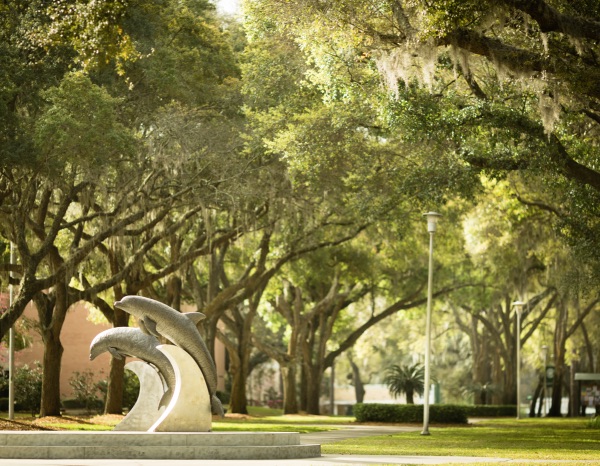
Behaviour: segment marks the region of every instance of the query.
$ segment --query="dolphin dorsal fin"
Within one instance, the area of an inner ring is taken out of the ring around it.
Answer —
[[[183,315],[190,319],[196,326],[198,323],[206,318],[206,315],[202,313],[198,312],[186,312],[188,313],[183,313]]]

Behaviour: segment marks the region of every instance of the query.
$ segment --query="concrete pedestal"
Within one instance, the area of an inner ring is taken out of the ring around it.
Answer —
[[[203,432],[197,433],[179,432],[145,433],[139,432],[90,432],[0,431],[0,458],[11,459],[216,459],[274,459],[311,458],[321,456],[320,445],[301,445],[299,433],[274,433],[252,432],[233,433],[223,432]]]

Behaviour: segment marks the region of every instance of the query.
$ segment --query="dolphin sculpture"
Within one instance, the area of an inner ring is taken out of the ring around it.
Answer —
[[[176,381],[174,370],[169,360],[161,351],[156,348],[160,343],[156,337],[142,332],[140,328],[122,327],[115,327],[104,331],[98,334],[92,341],[90,347],[90,360],[94,360],[99,355],[105,352],[108,352],[117,359],[122,359],[126,356],[134,357],[142,360],[154,366],[165,381],[167,388],[160,402],[159,406],[166,406],[169,402],[173,394]]]
[[[163,336],[187,352],[197,363],[205,379],[210,397],[211,409],[212,413],[223,416],[223,408],[220,401],[216,396],[217,377],[215,364],[196,326],[202,320],[207,316],[198,312],[181,313],[163,303],[141,296],[131,295],[125,297],[119,301],[115,302],[114,306],[136,317],[139,326],[142,332],[147,333],[156,337]]]

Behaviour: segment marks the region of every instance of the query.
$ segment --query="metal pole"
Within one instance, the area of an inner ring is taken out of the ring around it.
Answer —
[[[520,410],[521,406],[521,382],[520,378],[521,360],[521,346],[520,342],[521,324],[521,314],[523,309],[524,303],[520,301],[516,301],[511,304],[516,313],[516,346],[517,350],[516,353],[516,357],[517,387],[517,401],[517,420],[521,418],[521,414]]]
[[[425,360],[424,391],[423,430],[420,435],[430,435],[429,428],[429,414],[430,370],[430,357],[431,335],[431,319],[432,291],[433,269],[433,240],[434,232],[430,230],[429,257],[428,288],[427,301],[426,326],[426,337]]]
[[[547,396],[547,375],[546,371],[547,363],[547,354],[548,348],[545,344],[542,348],[544,352],[543,354],[544,358],[544,366],[543,370],[544,374],[543,397],[543,408],[544,418],[547,414],[546,398]]]
[[[14,420],[14,401],[15,397],[14,392],[14,373],[15,369],[14,356],[15,338],[13,326],[11,326],[9,330],[9,388],[8,411],[8,420]],[[11,241],[10,246],[10,263],[11,265],[15,263],[16,259],[14,245]],[[13,285],[9,283],[9,305],[12,307],[14,295]],[[12,270],[9,274],[10,278],[14,277]]]
[[[517,419],[521,419],[521,414],[520,410],[521,406],[521,376],[520,372],[521,360],[520,336],[521,322],[521,309],[517,306]]]

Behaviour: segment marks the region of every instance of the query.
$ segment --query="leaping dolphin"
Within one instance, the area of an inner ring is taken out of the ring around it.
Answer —
[[[168,358],[161,351],[156,348],[160,343],[158,339],[154,336],[143,333],[140,328],[122,327],[115,327],[104,331],[98,334],[92,341],[90,347],[90,360],[94,360],[99,355],[107,351],[117,359],[122,359],[126,356],[134,357],[142,360],[154,366],[162,377],[167,385],[167,389],[161,400],[159,406],[168,405],[174,391],[176,379],[174,369]]]
[[[195,360],[204,376],[211,399],[211,412],[223,416],[223,409],[220,401],[216,396],[217,377],[215,364],[196,326],[206,316],[198,312],[181,313],[163,303],[141,296],[131,295],[125,297],[119,301],[115,302],[114,306],[136,317],[139,326],[142,332],[147,333],[156,337],[163,336],[184,350]]]

